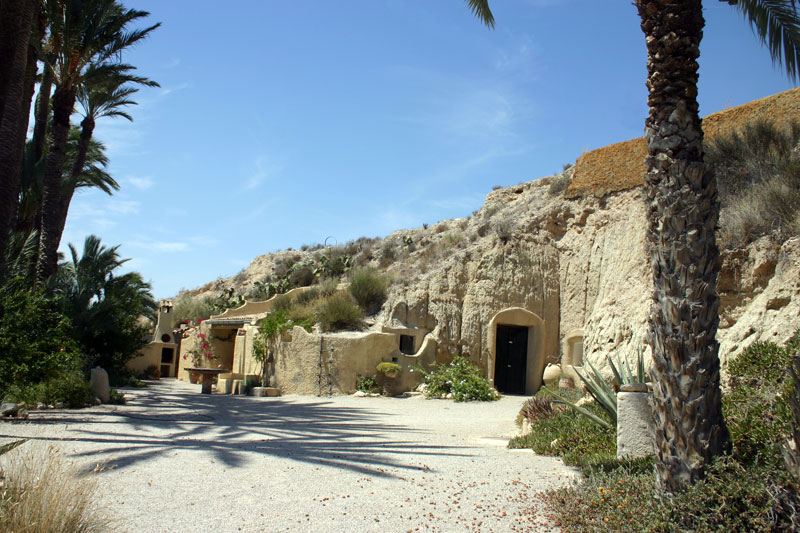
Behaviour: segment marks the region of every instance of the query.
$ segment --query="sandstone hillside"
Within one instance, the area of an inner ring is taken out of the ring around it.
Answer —
[[[335,248],[307,247],[258,256],[242,273],[180,294],[178,299],[216,296],[223,292],[255,295],[260,282],[282,276],[291,265],[322,255],[350,256],[353,266],[372,266],[388,274],[393,281],[386,304],[369,322],[374,329],[387,325],[426,329],[437,339],[441,358],[462,352],[483,363],[490,352],[485,326],[499,310],[519,306],[536,314],[545,323],[539,332],[547,361],[558,362],[561,358],[561,340],[573,333],[582,335],[584,355],[595,364],[605,364],[605,355],[632,354],[643,347],[652,284],[644,242],[645,221],[639,164],[641,140],[636,139],[583,155],[566,173],[491,191],[482,207],[469,217],[443,221],[430,226],[398,231],[384,238],[364,238]],[[800,325],[800,238],[779,243],[765,237],[745,247],[723,250],[719,287],[723,304],[719,334],[723,361],[757,339],[784,342]],[[789,109],[794,117],[800,116],[800,90],[794,90],[706,118],[713,131],[723,131],[763,110]]]

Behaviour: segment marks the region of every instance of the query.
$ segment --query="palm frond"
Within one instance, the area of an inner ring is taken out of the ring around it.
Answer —
[[[33,231],[27,234],[17,232],[10,234],[5,256],[4,260],[5,264],[5,268],[8,278],[15,278],[23,282],[32,280],[38,249],[38,231]]]
[[[798,0],[725,0],[741,12],[745,19],[749,21],[754,31],[761,41],[768,49],[773,62],[783,67],[789,76],[796,81],[800,80],[800,20],[797,9]]]
[[[494,28],[495,24],[494,18],[489,6],[488,0],[465,0],[473,14],[479,18],[487,27]]]

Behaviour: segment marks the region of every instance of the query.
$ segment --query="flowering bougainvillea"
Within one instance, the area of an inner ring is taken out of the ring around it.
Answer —
[[[203,362],[212,360],[219,357],[213,353],[213,341],[207,334],[203,333],[198,330],[193,336],[195,337],[195,347],[184,354],[184,359],[191,357],[193,366],[195,368],[203,366]]]

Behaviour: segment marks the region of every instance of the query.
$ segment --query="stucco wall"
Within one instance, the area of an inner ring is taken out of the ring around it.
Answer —
[[[294,327],[285,338],[277,342],[272,385],[278,387],[283,394],[304,394],[351,393],[355,391],[357,375],[372,376],[377,375],[376,366],[381,362],[395,360],[403,368],[397,380],[402,390],[413,390],[421,379],[420,373],[410,371],[419,363],[429,367],[435,355],[435,343],[424,341],[415,355],[406,355],[399,352],[399,338],[397,334],[376,332],[357,333],[349,332],[320,334],[307,332],[299,327]]]
[[[160,370],[161,364],[161,355],[163,347],[171,347],[177,351],[177,345],[173,344],[166,344],[158,342],[154,342],[146,345],[139,351],[140,355],[130,360],[126,363],[126,367],[135,374],[140,375],[149,367],[154,366]]]

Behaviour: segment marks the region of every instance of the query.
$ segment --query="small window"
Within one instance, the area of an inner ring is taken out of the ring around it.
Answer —
[[[400,335],[400,343],[399,348],[401,352],[405,354],[412,355],[415,353],[414,341],[414,337],[409,335]]]

